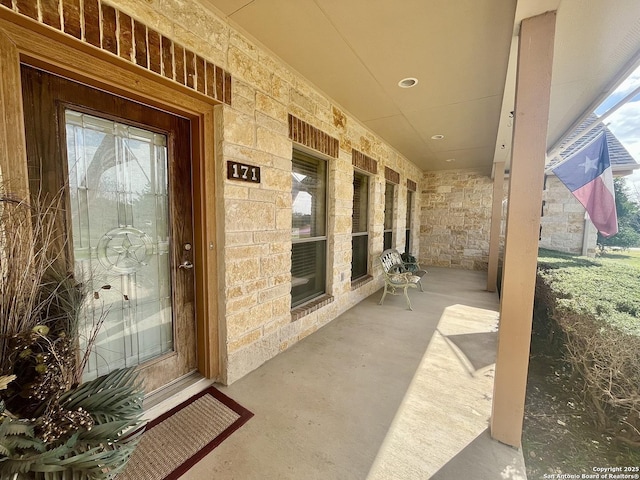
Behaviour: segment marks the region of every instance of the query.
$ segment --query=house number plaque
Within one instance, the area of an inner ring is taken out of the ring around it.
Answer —
[[[260,167],[256,166],[248,165],[233,161],[227,161],[227,178],[231,180],[236,180],[249,182],[256,183],[260,183]]]

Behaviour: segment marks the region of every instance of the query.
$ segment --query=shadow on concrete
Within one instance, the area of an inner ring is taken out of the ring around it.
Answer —
[[[485,430],[462,450],[430,477],[430,480],[457,480],[462,479],[485,480],[527,480],[526,471],[521,463],[514,461],[514,454],[518,451],[510,447],[491,439],[489,432]]]
[[[494,364],[496,359],[497,344],[498,332],[480,332],[475,333],[452,335],[446,335],[445,338],[458,348],[472,367],[472,373]]]

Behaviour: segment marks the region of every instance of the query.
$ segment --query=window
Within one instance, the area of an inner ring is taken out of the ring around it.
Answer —
[[[353,201],[352,228],[352,263],[351,280],[353,281],[366,275],[368,271],[368,216],[369,180],[367,176],[354,171],[353,188],[354,186]]]
[[[326,187],[327,169],[326,162],[294,150],[292,167],[292,306],[296,306],[325,293],[326,263]]]
[[[392,248],[393,242],[393,220],[394,188],[394,184],[388,183],[387,182],[385,190],[385,202],[384,225],[384,244],[383,248],[386,250]]]
[[[406,224],[405,249],[406,254],[411,252],[411,230],[412,220],[413,198],[413,192],[408,189],[407,194]]]

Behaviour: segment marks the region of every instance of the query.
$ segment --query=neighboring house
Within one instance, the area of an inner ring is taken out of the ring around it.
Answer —
[[[584,208],[577,200],[569,190],[550,170],[556,164],[579,150],[603,131],[606,132],[610,159],[614,176],[623,177],[630,174],[640,166],[605,124],[599,122],[597,126],[573,143],[573,139],[579,136],[590,126],[599,121],[598,117],[592,113],[560,147],[560,153],[552,157],[547,167],[548,173],[545,178],[540,235],[540,246],[554,250],[590,256],[594,256],[596,251],[597,231],[587,215]],[[566,149],[562,151],[563,145],[569,145]]]

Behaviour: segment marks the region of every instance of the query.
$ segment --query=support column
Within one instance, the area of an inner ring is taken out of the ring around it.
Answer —
[[[487,282],[487,290],[490,292],[495,292],[497,288],[500,242],[500,231],[502,216],[502,207],[505,164],[505,162],[496,162],[494,165],[494,172],[491,222]]]
[[[494,439],[515,447],[520,447],[521,443],[535,286],[540,218],[543,186],[556,13],[548,12],[541,15],[523,20],[521,24],[516,85],[515,113],[506,236],[499,333],[491,424],[491,434]]]
[[[583,236],[583,240],[581,254],[583,256],[595,256],[597,248],[597,231],[595,227],[591,221],[587,212],[585,212],[584,221]],[[591,241],[595,235],[595,241]]]

